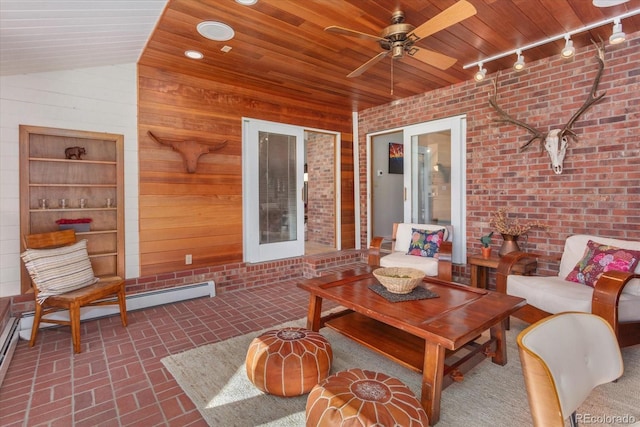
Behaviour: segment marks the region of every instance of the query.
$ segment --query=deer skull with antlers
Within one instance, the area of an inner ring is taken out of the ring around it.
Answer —
[[[597,59],[599,66],[593,85],[589,94],[583,105],[572,116],[562,129],[552,129],[545,133],[523,122],[513,118],[498,106],[496,99],[497,95],[497,81],[494,79],[494,94],[489,100],[490,105],[500,114],[501,118],[495,120],[501,122],[510,123],[523,128],[530,132],[533,136],[525,144],[520,147],[520,150],[524,150],[529,147],[532,142],[539,139],[543,148],[547,151],[551,160],[551,167],[555,174],[561,174],[563,169],[563,161],[565,156],[569,138],[578,139],[576,135],[571,128],[575,121],[590,107],[604,97],[606,91],[596,96],[597,88],[604,69],[604,42],[599,45],[592,41],[596,47],[597,51],[596,59]]]

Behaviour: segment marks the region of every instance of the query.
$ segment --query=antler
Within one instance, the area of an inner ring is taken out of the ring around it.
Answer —
[[[526,149],[531,143],[537,139],[544,141],[546,134],[527,124],[521,121],[514,119],[498,106],[496,99],[497,97],[497,76],[494,82],[494,93],[493,97],[490,97],[489,100],[490,105],[501,115],[501,119],[496,119],[496,121],[510,123],[523,128],[529,131],[533,135],[528,141],[528,142],[521,146],[520,150]]]
[[[604,43],[601,38],[600,46],[592,39],[592,43],[596,46],[597,52],[596,58],[599,64],[599,67],[591,90],[584,104],[578,109],[559,133],[559,137],[562,137],[565,133],[570,132],[575,138],[575,133],[570,129],[573,124],[587,109],[606,95],[606,91],[596,97],[596,91],[604,69]]]

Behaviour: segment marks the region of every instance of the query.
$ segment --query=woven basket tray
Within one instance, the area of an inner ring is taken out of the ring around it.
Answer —
[[[373,271],[373,274],[378,280],[389,292],[399,294],[406,294],[411,292],[421,282],[425,275],[421,270],[411,268],[395,267],[389,267],[385,268],[379,268]]]

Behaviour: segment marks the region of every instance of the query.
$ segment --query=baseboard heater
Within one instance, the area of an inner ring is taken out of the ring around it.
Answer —
[[[156,306],[208,296],[215,297],[216,293],[215,283],[211,281],[206,282],[140,293],[127,295],[126,299],[127,311],[133,311]],[[118,308],[115,304],[114,306],[107,306],[85,307],[81,308],[81,320],[95,319],[120,313]],[[31,329],[33,324],[34,316],[33,312],[24,313],[20,319],[19,332],[20,338],[27,340],[30,339]],[[46,316],[50,318],[68,319],[68,311],[60,311]],[[40,328],[53,327],[58,326],[54,324],[41,324]]]
[[[17,344],[19,335],[18,332],[19,323],[17,318],[11,317],[0,336],[0,385],[1,385],[5,376]]]

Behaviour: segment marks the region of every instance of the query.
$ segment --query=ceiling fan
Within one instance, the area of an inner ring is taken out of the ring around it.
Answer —
[[[391,19],[392,24],[382,30],[379,36],[369,34],[337,26],[326,27],[325,31],[348,36],[374,40],[378,42],[383,51],[378,54],[349,74],[347,77],[357,77],[378,62],[389,55],[394,59],[401,59],[405,54],[418,60],[443,70],[449,68],[455,63],[456,59],[440,53],[417,47],[415,43],[428,36],[446,28],[478,13],[474,6],[466,0],[461,0],[417,27],[404,22],[404,13],[398,10],[393,13]]]

